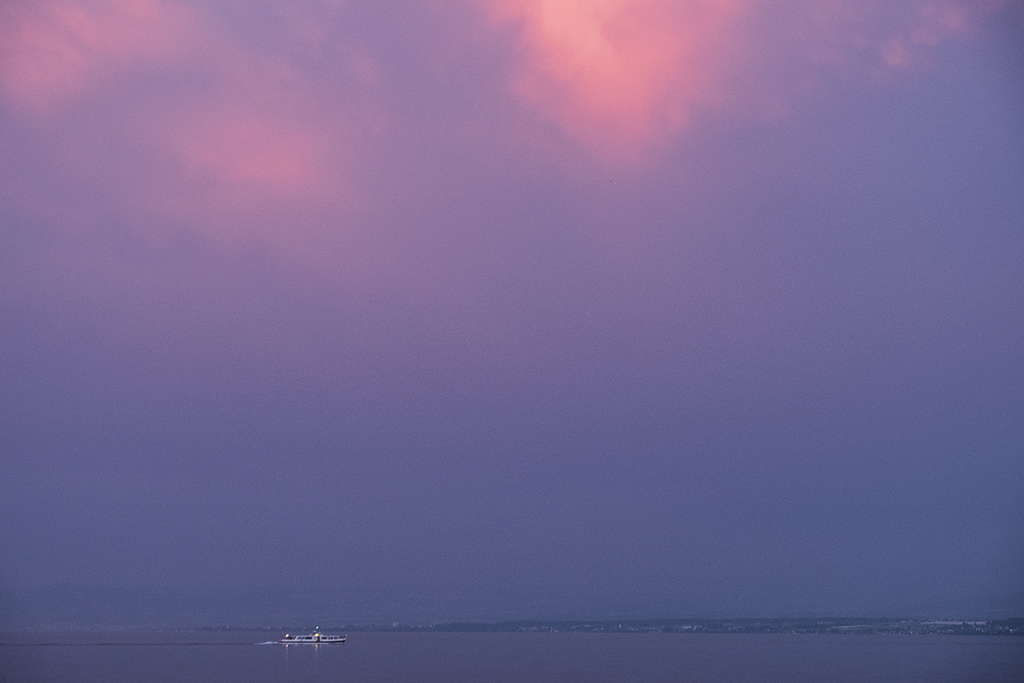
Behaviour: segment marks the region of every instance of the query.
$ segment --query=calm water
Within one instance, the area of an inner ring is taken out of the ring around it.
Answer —
[[[240,683],[321,682],[372,683],[434,682],[467,683],[660,682],[715,683],[833,682],[972,683],[1024,681],[1024,638],[951,636],[623,634],[552,634],[352,633],[346,645],[314,646],[256,645],[280,634],[236,632],[226,633],[181,633],[51,634],[0,634],[0,681],[7,683],[38,682]]]

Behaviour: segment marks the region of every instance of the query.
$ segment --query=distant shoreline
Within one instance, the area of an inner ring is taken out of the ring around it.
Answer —
[[[514,620],[494,622],[447,622],[425,625],[396,623],[386,624],[346,624],[320,621],[321,631],[396,633],[538,633],[727,634],[810,634],[1024,636],[1024,618],[980,620],[852,617],[848,618],[745,618],[723,619],[633,619],[611,620]],[[183,626],[179,625],[85,625],[65,624],[0,626],[0,633],[104,633],[127,632],[295,632],[313,629],[312,624]]]
[[[831,618],[827,619],[753,618],[732,619],[662,619],[640,620],[525,620],[494,622],[454,622],[425,625],[396,624],[388,625],[340,625],[324,626],[323,630],[336,630],[358,632],[430,632],[453,633],[677,633],[734,634],[872,634],[901,635],[1003,635],[1024,636],[1024,617],[994,620],[932,620],[889,618]],[[285,627],[238,628],[229,626],[201,627],[193,630],[208,631],[226,631],[245,630],[258,631],[295,630],[301,628],[293,625]]]

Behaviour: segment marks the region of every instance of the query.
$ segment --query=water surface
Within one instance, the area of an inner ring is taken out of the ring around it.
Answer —
[[[570,680],[591,683],[782,683],[898,683],[1018,683],[1024,679],[1024,637],[830,635],[506,633],[351,633],[345,645],[256,645],[282,634],[261,632],[94,633],[3,634],[0,638],[0,680],[6,683],[106,683],[110,681],[157,683],[293,683],[337,681],[351,683],[563,683]]]

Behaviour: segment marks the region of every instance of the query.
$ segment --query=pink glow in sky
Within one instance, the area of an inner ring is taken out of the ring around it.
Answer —
[[[494,6],[493,21],[520,24],[524,59],[514,78],[514,90],[529,104],[554,119],[570,136],[613,155],[638,151],[687,127],[695,108],[712,106],[723,98],[723,78],[735,65],[741,41],[738,24],[746,8],[742,0],[701,0],[683,3],[660,0],[500,0],[487,2]]]
[[[517,26],[522,43],[521,59],[511,85],[524,101],[558,123],[566,134],[606,157],[624,158],[644,153],[650,146],[668,143],[688,127],[695,115],[721,109],[771,107],[762,94],[749,92],[752,73],[773,80],[801,77],[764,68],[782,55],[769,37],[778,32],[790,40],[783,48],[809,61],[827,54],[837,62],[863,52],[892,68],[907,68],[923,58],[922,51],[970,31],[984,11],[999,4],[942,0],[921,0],[900,4],[894,12],[887,3],[729,0],[477,0],[489,9],[492,22]]]
[[[343,113],[326,109],[333,98],[314,103],[309,79],[273,53],[244,47],[198,5],[164,0],[56,1],[43,3],[15,3],[7,7],[0,50],[0,89],[22,117],[22,126],[41,136],[40,159],[48,159],[55,177],[72,184],[87,183],[93,190],[91,205],[78,209],[144,217],[145,232],[167,221],[187,224],[218,242],[249,232],[292,239],[295,233],[263,229],[260,214],[271,208],[275,221],[291,210],[296,221],[295,202],[335,205],[352,194],[337,172]],[[178,81],[166,93],[139,87],[154,77]],[[91,119],[87,126],[69,124],[83,113]],[[318,115],[310,112],[319,105],[326,110]]]
[[[0,83],[8,97],[25,107],[42,112],[71,97],[82,94],[94,87],[103,87],[105,79],[117,79],[123,70],[137,68],[141,64],[165,61],[181,54],[187,35],[195,30],[193,15],[185,5],[160,0],[46,0],[37,3],[15,0],[0,9]]]
[[[380,153],[373,146],[388,134],[380,123],[407,115],[388,111],[387,93],[394,90],[385,67],[389,53],[336,33],[330,22],[342,6],[328,3],[270,3],[275,39],[257,43],[246,36],[253,24],[230,24],[218,10],[243,5],[160,0],[52,0],[6,3],[0,28],[0,93],[21,117],[20,126],[46,140],[35,164],[52,164],[48,172],[73,184],[87,178],[92,200],[72,213],[94,210],[149,215],[148,223],[183,222],[216,239],[252,232],[266,236],[286,233],[292,243],[310,229],[308,210],[343,214],[355,199],[373,204],[374,189],[361,186],[362,164]],[[508,69],[489,72],[496,93],[506,89],[528,116],[491,109],[492,125],[536,138],[550,135],[550,126],[585,155],[609,165],[642,163],[686,134],[700,117],[778,115],[795,83],[814,81],[808,74],[815,61],[840,65],[867,53],[870,67],[905,69],[921,61],[923,52],[950,37],[964,35],[996,3],[949,0],[918,0],[891,10],[886,3],[852,1],[767,3],[751,0],[474,0],[445,11],[476,7],[477,16],[455,26],[476,27],[476,34],[446,36],[446,55],[481,38],[513,41]],[[273,228],[252,212],[273,207]],[[165,88],[144,86],[156,80]]]

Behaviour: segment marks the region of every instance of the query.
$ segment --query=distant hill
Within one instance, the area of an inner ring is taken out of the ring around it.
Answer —
[[[907,605],[899,609],[899,616],[919,618],[935,618],[954,617],[968,619],[1007,619],[1024,617],[1024,592],[999,596],[974,596],[967,598],[935,601],[928,603]]]

